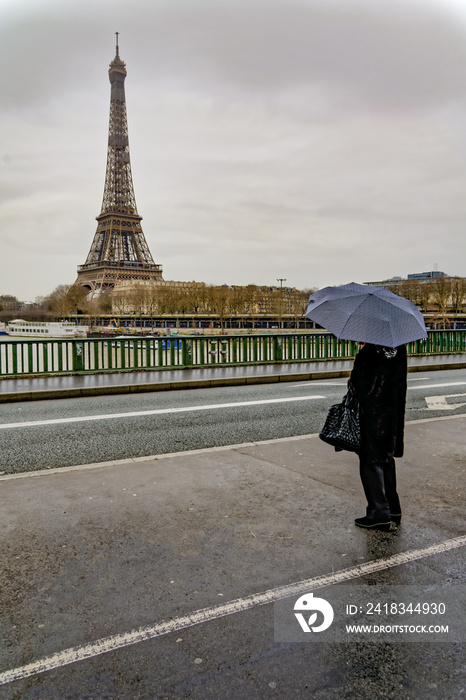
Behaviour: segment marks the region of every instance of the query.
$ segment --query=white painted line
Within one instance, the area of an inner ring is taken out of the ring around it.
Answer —
[[[408,387],[408,389],[412,389],[421,390],[425,389],[438,388],[456,386],[461,386],[466,385],[466,381],[459,381],[461,382],[443,383],[433,384],[422,386],[418,386]]]
[[[466,413],[459,414],[450,416],[437,416],[432,418],[416,419],[418,420],[409,421],[409,425],[413,424],[417,424],[430,423],[436,421],[446,421],[458,419],[466,419]]]
[[[289,384],[289,388],[294,388],[308,386],[326,386],[324,387],[333,386],[342,386],[347,387],[347,381],[341,382],[334,382],[329,380],[327,381],[318,381],[302,382],[294,384]]]
[[[290,388],[293,388],[307,386],[324,386],[328,387],[333,386],[347,386],[347,382],[337,382],[329,380],[327,381],[318,381],[302,382],[294,384],[290,384]],[[449,386],[459,386],[466,385],[466,381],[460,381],[458,382],[433,384],[421,386],[408,386],[408,389],[414,389],[418,390],[434,388],[439,388]],[[408,378],[407,382],[416,382],[427,381],[429,377],[418,377],[414,378]]]
[[[172,414],[187,412],[222,409],[248,406],[263,405],[299,401],[322,399],[327,398],[319,395],[313,395],[311,396],[294,397],[249,401],[208,405],[201,405],[186,407],[159,409],[111,414],[104,414],[53,419],[37,421],[28,421],[16,423],[0,424],[0,429],[19,428],[74,423],[79,422],[126,418],[141,416]]]
[[[247,596],[219,605],[195,611],[183,616],[125,633],[101,639],[91,644],[73,647],[21,667],[9,670],[0,674],[0,686],[8,683],[59,668],[155,638],[260,606],[322,588],[358,578],[365,575],[397,566],[462,547],[466,545],[466,535],[420,549],[400,553],[387,558],[364,563],[351,568],[293,583]]]

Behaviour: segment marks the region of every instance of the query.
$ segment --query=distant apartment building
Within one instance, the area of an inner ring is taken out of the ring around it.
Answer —
[[[418,273],[412,273],[407,275],[407,280],[416,280],[423,281],[443,277],[447,277],[448,275],[441,271],[434,271]]]
[[[407,278],[403,278],[399,276],[392,277],[392,278],[380,281],[365,282],[366,285],[371,286],[394,286],[402,284],[408,280],[413,280],[421,282],[426,282],[436,278],[444,277],[448,277],[448,275],[441,271],[435,270],[421,273],[411,273],[407,275]]]

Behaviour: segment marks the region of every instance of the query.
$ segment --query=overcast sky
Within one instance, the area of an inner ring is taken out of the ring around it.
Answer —
[[[29,301],[75,279],[77,266],[85,262],[95,231],[104,187],[110,92],[107,69],[115,54],[115,31],[120,32],[120,55],[127,65],[126,93],[132,170],[137,204],[145,235],[155,262],[163,265],[166,280],[193,280],[216,284],[277,284],[277,277],[298,288],[380,280],[438,268],[452,275],[466,276],[466,2],[455,0],[99,0],[0,0],[0,54],[2,70],[0,112],[0,291]]]

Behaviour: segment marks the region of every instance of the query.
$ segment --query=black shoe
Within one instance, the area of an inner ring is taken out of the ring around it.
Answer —
[[[366,516],[355,519],[355,524],[360,527],[372,529],[376,529],[385,531],[389,531],[391,523],[390,521],[387,522],[374,520]]]
[[[401,513],[396,514],[392,514],[391,512],[390,517],[391,521],[398,525],[399,525],[401,521],[402,515]]]

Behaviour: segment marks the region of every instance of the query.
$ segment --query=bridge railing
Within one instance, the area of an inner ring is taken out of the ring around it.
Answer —
[[[8,338],[0,342],[0,377],[60,374],[72,374],[180,368],[198,368],[214,366],[230,366],[323,360],[339,360],[352,358],[357,353],[357,343],[338,339],[328,333],[314,333],[307,333],[240,336],[195,336],[148,338],[140,337],[135,338],[43,339]],[[408,354],[415,355],[466,353],[466,330],[446,330],[442,331],[429,331],[427,339],[408,344]]]

